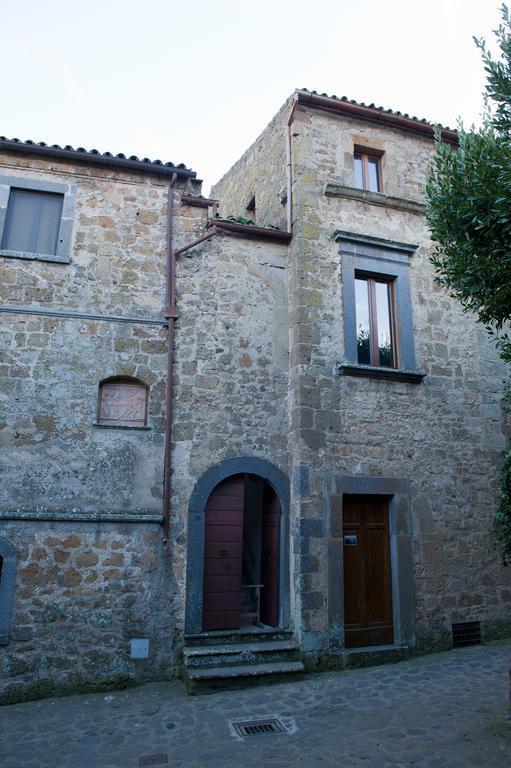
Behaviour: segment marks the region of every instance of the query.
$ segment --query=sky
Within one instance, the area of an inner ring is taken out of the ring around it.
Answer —
[[[472,36],[484,37],[496,51],[493,31],[500,21],[499,2],[485,0],[260,0],[256,2],[191,0],[37,0],[0,0],[0,50],[4,64],[1,82],[0,135],[159,159],[191,166],[204,181],[204,194],[254,141],[293,90],[302,87],[398,110],[455,128],[460,116],[466,125],[478,120],[482,110],[483,66]]]

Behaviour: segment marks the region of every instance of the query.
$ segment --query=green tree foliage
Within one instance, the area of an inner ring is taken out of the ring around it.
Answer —
[[[502,358],[511,362],[511,340],[506,326],[511,319],[511,24],[508,9],[503,5],[501,25],[496,33],[501,53],[500,59],[493,59],[483,40],[475,40],[481,50],[487,75],[486,96],[488,108],[480,131],[459,129],[459,149],[454,149],[437,138],[436,150],[427,185],[428,207],[428,223],[436,244],[432,259],[438,282],[446,287],[465,309],[475,312],[496,340]]]
[[[499,58],[494,58],[483,40],[474,39],[481,52],[487,77],[485,91],[486,111],[481,129],[465,131],[462,125],[459,130],[459,147],[455,149],[441,141],[441,134],[437,133],[436,150],[427,184],[428,222],[435,244],[432,258],[437,280],[468,311],[473,311],[495,340],[502,359],[511,363],[511,340],[509,330],[511,315],[511,21],[508,8],[502,5],[500,26],[495,32],[500,50]],[[511,448],[505,453],[501,473],[501,500],[494,519],[493,529],[505,563],[511,564]]]
[[[493,531],[500,549],[504,564],[511,565],[511,450],[508,450],[504,457],[500,475],[501,483],[501,496],[500,503],[494,518],[493,525]]]

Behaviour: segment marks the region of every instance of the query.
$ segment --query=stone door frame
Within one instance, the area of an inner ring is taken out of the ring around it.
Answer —
[[[394,645],[416,647],[415,620],[415,603],[413,569],[411,503],[409,483],[407,479],[363,476],[336,476],[335,481],[338,502],[330,505],[330,528],[332,535],[329,545],[329,572],[328,576],[330,643],[330,650],[338,652],[344,648],[344,574],[343,551],[343,522],[342,499],[343,495],[383,495],[389,497],[389,519]]]
[[[207,470],[198,480],[191,494],[188,513],[187,538],[186,592],[185,603],[185,633],[190,634],[198,634],[202,633],[203,604],[204,543],[205,539],[205,509],[210,494],[221,481],[235,474],[253,474],[268,482],[275,492],[279,500],[281,512],[280,523],[280,574],[279,623],[275,630],[289,628],[289,480],[285,473],[266,460],[254,457],[237,457],[225,460]]]

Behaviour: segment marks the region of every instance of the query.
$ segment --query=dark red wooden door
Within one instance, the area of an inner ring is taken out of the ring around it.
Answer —
[[[370,495],[344,496],[343,505],[344,565],[344,593],[345,643],[346,647],[357,647],[369,645],[393,643],[393,630],[388,499]]]
[[[203,594],[203,630],[235,629],[240,627],[244,497],[245,488],[244,475],[237,475],[229,478],[218,485],[211,494],[206,505],[205,520],[204,585]]]
[[[266,485],[264,490],[263,505],[262,540],[261,571],[261,582],[263,586],[261,593],[260,615],[262,623],[272,626],[278,626],[279,620],[280,552],[280,505],[277,495],[271,487]]]

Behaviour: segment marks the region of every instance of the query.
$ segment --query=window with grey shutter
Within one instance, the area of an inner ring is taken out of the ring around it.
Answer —
[[[12,188],[10,192],[6,219],[1,248],[10,251],[56,255],[64,197],[62,194],[42,192]]]

